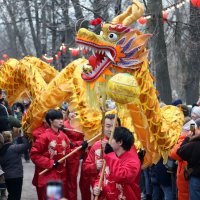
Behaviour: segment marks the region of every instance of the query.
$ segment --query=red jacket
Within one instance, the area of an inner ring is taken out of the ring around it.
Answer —
[[[69,153],[70,153],[70,149],[69,140],[67,136],[62,132],[61,131],[57,132],[53,131],[50,127],[33,143],[30,154],[31,159],[36,166],[36,169],[35,174],[33,180],[33,184],[37,186],[38,187],[44,187],[49,180],[56,180],[60,179],[64,182],[66,182],[66,175],[65,161],[59,164],[57,168],[58,169],[53,169],[52,167],[55,160],[58,160],[63,157]],[[37,174],[45,169],[50,169],[50,170],[42,175]]]
[[[46,130],[46,129],[50,128],[45,124],[43,122],[42,126],[39,127],[35,129],[34,130],[32,133],[32,134],[34,141],[39,138],[41,134],[43,134]]]
[[[96,167],[96,160],[102,159],[101,158],[101,141],[96,141],[98,142],[95,142],[92,146],[84,163],[83,162],[83,166],[82,168],[84,172],[84,175],[90,178],[92,186],[94,186],[95,180],[97,177],[99,172]],[[108,140],[105,138],[102,140],[105,142]]]
[[[84,135],[82,135],[82,134],[75,131],[67,131],[66,129],[66,133],[71,142],[83,141]],[[64,122],[64,127],[65,127],[72,130],[74,129],[66,119]]]
[[[102,192],[99,197],[99,200],[140,200],[141,196],[139,186],[139,182],[141,167],[140,161],[137,154],[135,147],[131,147],[133,148],[131,150],[124,153],[118,157],[117,158],[116,154],[113,152],[103,156],[106,162],[106,166],[104,178],[102,186]],[[96,185],[98,185],[99,177],[98,178],[95,184]]]
[[[178,161],[177,176],[176,183],[177,181],[178,195],[178,200],[189,200],[189,196],[188,181],[185,180],[183,172],[184,172],[184,169],[187,164],[187,162],[183,160],[177,155],[177,151],[182,143],[183,141],[186,137],[188,131],[186,131],[180,136],[177,143],[173,148],[170,155],[171,158]]]

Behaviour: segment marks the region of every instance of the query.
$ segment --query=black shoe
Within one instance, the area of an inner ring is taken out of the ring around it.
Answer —
[[[152,200],[152,195],[151,194],[147,194],[146,196],[146,200]]]

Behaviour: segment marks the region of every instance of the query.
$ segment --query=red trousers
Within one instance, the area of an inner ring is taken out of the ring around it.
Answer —
[[[92,199],[91,196],[90,186],[91,184],[90,178],[86,177],[83,170],[83,167],[81,167],[81,172],[79,185],[81,193],[82,200],[90,200]]]
[[[67,179],[66,188],[67,198],[70,200],[77,200],[77,180],[79,165],[79,160],[80,162],[79,157],[80,157],[79,155],[77,159],[77,157],[73,157],[73,159],[68,160],[66,164]]]

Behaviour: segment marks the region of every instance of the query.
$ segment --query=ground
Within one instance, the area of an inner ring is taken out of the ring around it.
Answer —
[[[26,163],[23,159],[24,173],[23,186],[22,191],[22,195],[21,200],[37,200],[37,196],[35,187],[32,184],[32,180],[34,173],[34,164],[32,162],[28,163]],[[79,189],[78,192],[78,200],[81,200],[80,193]],[[78,178],[79,180],[79,177]]]

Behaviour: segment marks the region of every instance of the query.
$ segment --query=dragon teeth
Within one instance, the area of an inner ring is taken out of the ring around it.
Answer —
[[[108,58],[112,61],[114,62],[114,60],[110,52],[106,50],[105,53]]]

